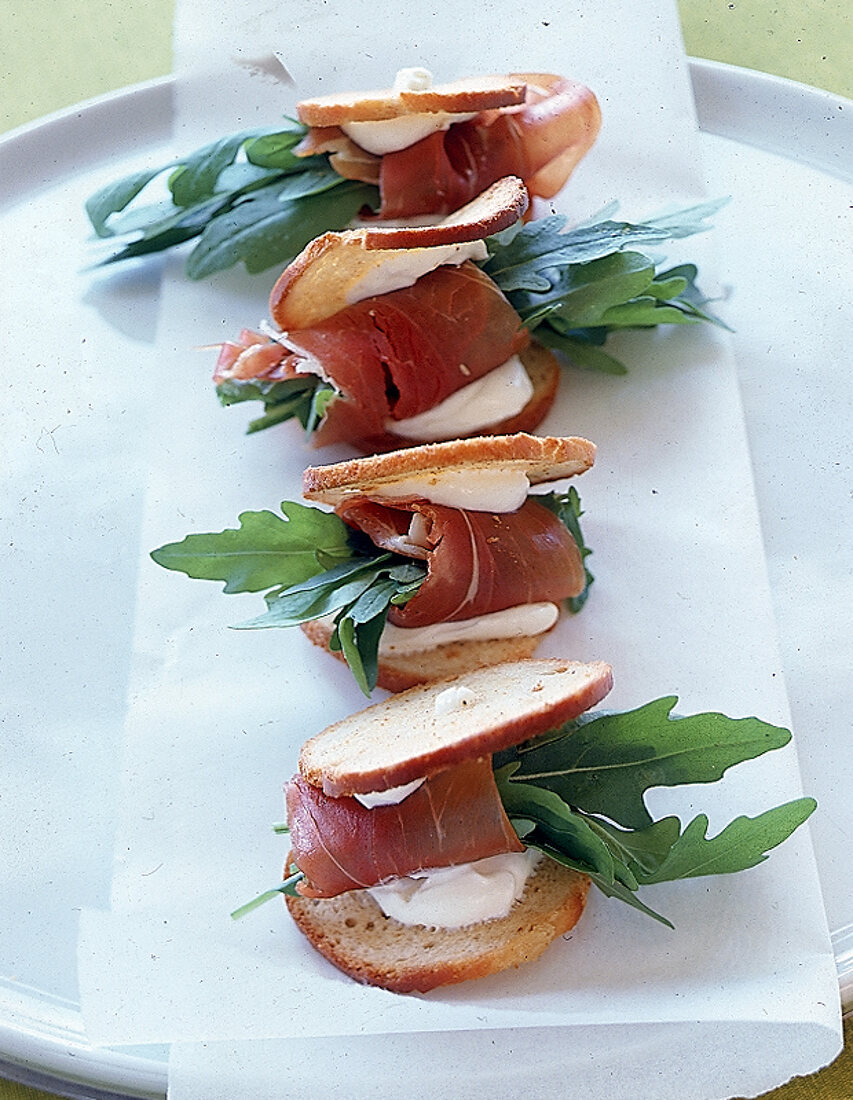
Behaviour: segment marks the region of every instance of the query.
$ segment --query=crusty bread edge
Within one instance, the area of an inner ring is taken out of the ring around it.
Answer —
[[[312,126],[344,125],[350,122],[381,121],[415,113],[466,113],[517,105],[525,101],[526,83],[517,77],[502,74],[464,78],[423,89],[404,90],[397,92],[392,88],[358,91],[347,91],[301,100],[296,106],[297,116],[303,124]]]
[[[324,900],[285,896],[286,905],[298,928],[319,953],[354,980],[400,993],[427,992],[437,987],[480,978],[528,963],[541,956],[554,940],[572,930],[583,913],[590,885],[589,878],[544,857],[533,871],[522,897],[505,917],[460,929],[429,929],[424,926],[408,926],[386,916],[366,891],[355,891]]]
[[[394,259],[400,251],[458,244],[480,240],[514,224],[526,211],[529,200],[526,187],[518,177],[506,176],[496,182],[454,214],[436,225],[400,227],[370,226],[320,234],[309,243],[278,277],[270,293],[269,314],[283,331],[309,328],[351,304],[352,288],[369,273],[381,267],[387,258]]]
[[[480,668],[531,657],[549,631],[535,636],[527,635],[512,638],[455,642],[414,654],[380,657],[377,686],[394,694],[424,684],[453,678]],[[328,644],[334,627],[323,618],[301,624],[302,631],[314,645],[324,649],[339,660],[344,661],[341,651],[331,651]]]
[[[612,668],[603,661],[580,662],[553,658],[518,657],[500,660],[435,679],[424,680],[327,727],[302,745],[298,762],[299,774],[330,797],[386,790],[441,771],[470,760],[485,757],[561,727],[599,703],[612,688]],[[522,690],[526,700],[515,709],[507,698],[499,712],[475,717],[473,708],[466,712],[463,727],[447,718],[445,736],[431,736],[427,720],[420,735],[413,713],[434,720],[436,699],[453,685],[461,685],[485,697],[500,693],[493,681],[496,676],[509,682],[519,676],[522,682],[512,684],[516,699]],[[384,751],[374,752],[379,737]]]
[[[534,484],[576,476],[586,471],[594,464],[596,449],[594,443],[580,437],[536,436],[522,431],[509,435],[483,435],[410,447],[323,466],[308,466],[303,475],[303,496],[334,506],[353,496],[369,496],[372,490],[381,489],[403,479],[437,477],[451,468],[523,470]]]

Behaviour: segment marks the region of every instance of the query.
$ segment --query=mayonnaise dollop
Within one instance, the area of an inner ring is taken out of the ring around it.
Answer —
[[[505,420],[519,413],[533,396],[534,387],[518,355],[514,356],[482,377],[464,386],[432,408],[414,416],[399,420],[387,419],[384,426],[389,433],[404,438],[429,442],[459,438]]]
[[[481,641],[531,636],[549,631],[559,618],[559,607],[551,601],[522,605],[459,621],[432,624],[424,627],[402,628],[387,622],[380,639],[379,657],[405,656],[461,641]]]
[[[507,916],[515,901],[521,898],[528,878],[542,854],[533,849],[522,852],[505,853],[462,865],[422,871],[367,890],[385,914],[407,925],[424,925],[428,927],[457,928]]]

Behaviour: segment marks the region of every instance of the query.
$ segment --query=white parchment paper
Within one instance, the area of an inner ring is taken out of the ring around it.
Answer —
[[[245,438],[242,409],[219,410],[209,380],[213,354],[195,349],[259,323],[273,279],[232,272],[192,285],[174,260],[165,278],[152,391],[156,400],[140,534],[140,570],[111,909],[81,914],[79,959],[82,1002],[89,1037],[98,1044],[172,1042],[171,1097],[301,1094],[299,1064],[347,1071],[347,1096],[369,1095],[370,1076],[353,1070],[367,1056],[405,1085],[406,1095],[465,1096],[496,1077],[505,1096],[520,1064],[546,1088],[569,1066],[588,1096],[625,1096],[703,1098],[757,1091],[825,1063],[838,1050],[837,987],[807,830],[803,830],[760,867],[741,875],[657,887],[648,901],[674,920],[675,933],[614,902],[595,897],[575,932],[524,970],[415,998],[351,984],[308,949],[277,902],[235,925],[227,911],[278,878],[285,843],[268,829],[282,814],[280,790],[303,739],[365,703],[345,670],[293,632],[227,630],[257,612],[259,596],[224,597],[216,586],[164,572],[146,560],[147,550],[190,532],[233,526],[238,512],[298,498],[303,466],[346,453],[309,451],[293,425]],[[566,372],[559,401],[542,431],[586,435],[599,445],[599,462],[579,483],[596,582],[587,609],[555,630],[541,652],[611,661],[617,680],[608,705],[628,708],[663,694],[679,694],[681,710],[718,709],[788,723],[736,377],[727,339],[716,330],[624,335],[614,347],[632,366],[625,379]],[[417,16],[373,3],[209,4],[178,2],[176,146],[185,149],[236,127],[270,122],[309,92],[384,84],[401,64],[427,64],[439,78],[506,69],[562,71],[594,86],[605,114],[602,138],[560,199],[572,216],[586,215],[617,196],[632,217],[703,197],[693,113],[672,5],[597,2],[569,12],[492,3],[463,18],[450,0],[439,0]],[[801,792],[792,748],[736,770],[721,789],[656,795],[655,809],[708,810],[713,831],[737,812],[755,813]],[[707,285],[715,267],[706,240],[691,239],[670,256],[699,258]],[[277,49],[296,84],[290,88],[265,74]],[[279,1068],[276,1092],[263,1081],[270,1063]]]

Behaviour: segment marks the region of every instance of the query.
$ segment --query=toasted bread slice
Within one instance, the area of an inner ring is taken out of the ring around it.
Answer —
[[[329,126],[361,121],[380,121],[414,113],[446,112],[450,114],[476,112],[488,109],[517,105],[525,100],[526,83],[518,77],[503,75],[487,75],[466,78],[421,89],[404,89],[397,92],[392,88],[365,91],[345,92],[303,100],[297,104],[297,116],[302,123],[311,126]]]
[[[464,761],[488,755],[553,729],[585,712],[606,696],[612,684],[612,671],[605,662],[584,663],[552,658],[510,662],[412,688],[373,705],[330,726],[304,744],[299,757],[299,770],[304,779],[331,797],[386,790],[434,773]]]
[[[411,927],[385,915],[367,891],[353,891],[328,899],[284,898],[294,921],[316,950],[338,968],[355,980],[397,992],[426,992],[439,986],[478,978],[529,962],[541,955],[553,940],[572,929],[582,914],[589,888],[589,878],[543,857],[528,880],[523,894],[505,917],[457,929],[431,929],[421,925]]]
[[[548,632],[542,634],[484,640],[457,641],[419,652],[400,655],[380,655],[378,663],[377,687],[395,693],[415,686],[502,663],[531,657]],[[327,620],[321,619],[301,624],[301,629],[311,642],[322,648],[341,661],[345,660],[340,649],[330,650],[329,643],[334,628]]]
[[[283,331],[309,328],[363,297],[359,287],[367,277],[373,279],[382,265],[408,263],[404,252],[464,244],[480,240],[515,223],[527,209],[528,197],[522,181],[516,177],[504,177],[479,196],[436,225],[399,227],[370,227],[325,233],[313,240],[288,266],[277,281],[270,295],[270,315]],[[429,269],[428,263],[435,259],[435,266],[448,261],[439,255],[409,257],[423,275]]]
[[[532,485],[560,480],[581,474],[593,465],[596,447],[590,441],[577,437],[541,437],[519,432],[512,435],[478,436],[466,439],[427,444],[322,466],[308,467],[303,473],[303,496],[335,507],[354,497],[368,497],[415,477],[426,485],[453,471],[524,471]]]

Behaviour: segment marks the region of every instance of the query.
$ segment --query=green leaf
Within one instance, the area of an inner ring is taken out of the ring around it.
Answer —
[[[245,148],[245,154],[249,162],[263,167],[283,170],[298,171],[306,160],[319,158],[301,158],[294,155],[291,151],[307,133],[309,128],[296,122],[291,128],[263,134],[247,142]]]
[[[271,184],[254,192],[208,224],[187,260],[187,275],[196,280],[243,261],[248,273],[258,273],[273,265],[288,262],[307,244],[322,232],[343,228],[363,206],[375,201],[376,189],[369,185],[344,181],[329,189],[289,201],[279,200],[280,184]]]
[[[341,615],[336,626],[337,641],[345,659],[363,693],[368,697],[376,685],[378,673],[378,646],[387,618],[387,606],[371,619],[357,624],[350,615]]]
[[[265,411],[264,415],[251,421],[246,431],[250,434],[292,419],[298,419],[309,436],[322,419],[329,404],[340,395],[335,390],[317,376],[307,374],[284,380],[248,379],[227,379],[217,384],[217,395],[221,404],[227,406],[253,400],[263,401]]]
[[[712,712],[677,718],[669,716],[678,699],[674,696],[656,700],[632,711],[613,714],[586,715],[555,732],[547,741],[520,746],[515,752],[520,764],[518,779],[539,784],[556,792],[569,804],[590,813],[597,813],[629,828],[645,828],[652,821],[644,802],[644,791],[654,787],[717,781],[729,767],[787,744],[791,733],[753,717],[734,719]]]
[[[548,307],[547,320],[557,317],[566,326],[574,328],[601,324],[605,311],[643,293],[654,279],[654,265],[646,256],[635,252],[618,252],[582,265],[571,265],[551,272],[550,286],[533,294],[522,290],[508,295],[513,306],[531,328],[528,316],[533,308],[541,313],[543,307]]]
[[[305,877],[302,872],[296,871],[274,887],[262,893],[250,901],[237,908],[230,914],[232,919],[238,920],[270,900],[281,895],[294,896],[299,896],[295,885]]]
[[[332,402],[340,398],[340,394],[330,385],[318,380],[312,394],[309,408],[305,417],[299,416],[306,433],[309,437],[321,422],[328,408]]]
[[[699,318],[691,313],[687,313],[668,303],[663,303],[654,297],[645,294],[626,302],[608,307],[600,317],[598,323],[610,329],[621,328],[654,327],[659,324],[693,324],[699,322]]]
[[[572,536],[580,552],[585,571],[586,583],[582,592],[566,601],[567,606],[572,613],[580,612],[587,599],[594,578],[586,565],[586,560],[593,550],[586,546],[580,524],[580,518],[583,514],[579,494],[573,485],[564,493],[551,492],[535,496],[536,500],[556,515]]]
[[[317,574],[308,581],[276,592],[268,598],[268,607],[266,614],[238,625],[240,629],[291,627],[329,615],[350,607],[373,583],[374,575],[371,569],[371,563],[368,559],[363,562],[359,560],[354,569],[351,562],[345,562],[337,569]]]
[[[106,237],[141,231],[141,237],[130,241],[103,263],[108,263],[171,248],[200,235],[202,239],[188,259],[188,274],[196,279],[241,261],[252,274],[291,259],[312,239],[324,231],[342,229],[364,205],[378,205],[377,187],[344,180],[330,167],[328,155],[297,157],[291,151],[308,129],[295,121],[290,128],[251,129],[227,135],[164,167],[137,172],[99,190],[85,204],[96,235]],[[133,209],[119,226],[107,224],[110,216],[125,210],[155,176],[167,171],[174,206]]]
[[[165,568],[180,571],[193,578],[224,581],[227,593],[258,591],[275,586],[297,584],[322,570],[316,557],[319,551],[339,559],[352,553],[346,525],[335,515],[291,502],[281,504],[284,520],[270,511],[244,512],[239,517],[240,527],[216,533],[191,534],[178,543],[168,544],[152,552],[152,559]]]
[[[594,344],[569,336],[562,335],[548,325],[542,325],[537,329],[536,336],[537,341],[545,346],[561,352],[571,361],[572,365],[581,369],[595,370],[604,373],[615,375],[625,375],[628,369],[619,361]]]
[[[96,234],[100,237],[114,236],[114,231],[106,224],[110,215],[122,211],[156,176],[172,167],[168,165],[151,170],[147,169],[134,173],[102,188],[90,197],[85,204],[85,209]]]
[[[576,813],[554,792],[542,786],[518,781],[512,774],[515,765],[509,765],[494,772],[503,807],[511,819],[517,816],[536,823],[536,838],[541,837],[563,853],[571,855],[577,869],[598,874],[606,881],[612,883],[617,875],[611,850],[582,817]],[[531,844],[534,838],[528,832],[526,843]]]
[[[739,872],[757,865],[767,859],[767,852],[782,843],[809,817],[817,806],[813,798],[800,798],[771,809],[753,818],[742,816],[735,819],[713,838],[707,838],[708,819],[706,815],[700,814],[690,822],[673,845],[668,855],[653,872],[642,880],[648,884],[699,876]]]
[[[701,308],[704,303],[695,285],[696,266],[686,265],[657,275],[654,261],[634,249],[640,244],[652,244],[706,230],[708,218],[724,203],[718,200],[660,216],[641,224],[600,220],[566,230],[564,217],[553,216],[507,230],[488,239],[490,256],[481,266],[497,283],[539,342],[568,356],[574,365],[610,373],[625,373],[624,365],[600,349],[608,334],[617,328],[647,328],[661,324],[722,323]]]
[[[245,141],[258,130],[247,130],[226,136],[199,149],[185,159],[170,177],[169,186],[175,204],[180,207],[189,207],[212,197],[216,191],[220,174],[224,168],[232,164]]]
[[[299,173],[295,173],[286,177],[278,183],[278,202],[292,201],[309,196],[319,194],[333,188],[342,186],[341,177],[326,164],[312,168],[304,167]]]
[[[281,506],[284,520],[269,511],[241,513],[239,528],[215,533],[195,534],[151,552],[156,563],[195,578],[226,581],[224,590],[229,593],[265,590],[266,613],[238,625],[239,630],[289,627],[324,617],[337,615],[329,648],[342,651],[358,683],[367,694],[375,687],[378,671],[378,645],[391,605],[404,603],[416,593],[427,573],[426,563],[381,550],[360,533],[351,530],[335,514],[285,501]]]
[[[665,817],[642,829],[624,830],[604,819],[582,814],[607,841],[615,855],[630,871],[637,884],[651,881],[650,876],[657,872],[669,855],[680,834],[681,828],[679,819],[674,816]]]
[[[198,236],[211,217],[215,216],[228,205],[228,197],[217,196],[183,210],[179,209],[156,221],[149,223],[139,237],[125,245],[122,249],[105,260],[104,264],[114,263],[121,260],[162,251]]]
[[[734,873],[756,866],[803,823],[817,806],[812,798],[800,798],[753,817],[739,816],[713,837],[707,837],[708,817],[701,812],[684,829],[674,815],[653,822],[643,803],[643,792],[651,786],[700,783],[718,780],[729,766],[786,744],[789,732],[754,719],[734,719],[712,712],[671,720],[674,696],[622,714],[588,715],[532,742],[494,755],[495,781],[505,809],[524,844],[539,849],[562,864],[587,874],[599,889],[668,924],[667,920],[635,896],[641,887],[690,877]]]
[[[567,218],[556,215],[536,220],[488,238],[489,259],[482,264],[483,268],[507,294],[517,289],[540,290],[550,284],[549,269],[586,263],[643,244],[657,244],[669,239],[685,237],[708,229],[707,220],[729,200],[725,199],[701,204],[649,219],[638,224],[608,220],[591,221],[566,231]]]

